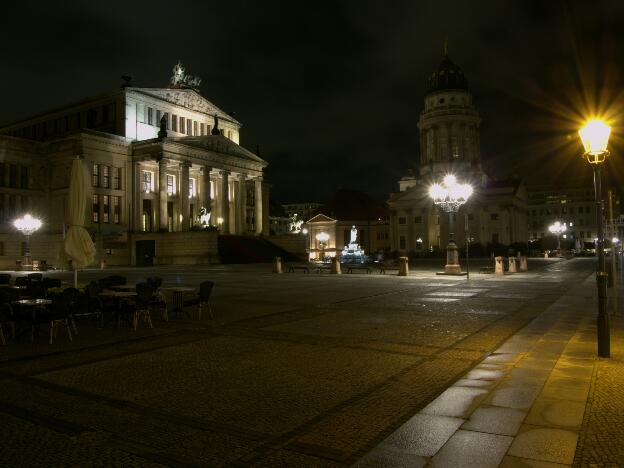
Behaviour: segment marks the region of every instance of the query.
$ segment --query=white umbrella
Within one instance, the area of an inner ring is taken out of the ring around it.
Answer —
[[[74,286],[77,287],[77,269],[88,265],[93,261],[96,251],[94,244],[90,236],[84,227],[84,223],[86,203],[85,180],[81,159],[77,158],[73,161],[71,173],[68,202],[69,214],[69,228],[66,234],[64,242],[64,249],[67,255],[72,259],[72,263],[74,270]]]

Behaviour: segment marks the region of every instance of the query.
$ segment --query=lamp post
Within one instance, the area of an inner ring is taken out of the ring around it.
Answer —
[[[26,236],[26,246],[24,254],[25,260],[25,265],[31,265],[30,258],[30,235],[37,231],[41,227],[42,223],[39,219],[32,217],[29,213],[20,218],[16,219],[13,224],[16,229]]]
[[[461,267],[459,263],[459,256],[457,247],[454,240],[454,215],[473,193],[473,189],[471,185],[467,184],[458,184],[454,175],[449,174],[445,176],[441,184],[433,184],[430,188],[429,193],[435,204],[441,207],[442,210],[449,213],[449,237],[447,247],[447,261],[445,267],[444,274],[461,274]]]
[[[597,244],[598,258],[596,278],[597,279],[598,305],[597,328],[598,353],[599,357],[610,357],[610,333],[609,320],[606,309],[606,290],[607,274],[605,270],[603,209],[601,182],[601,167],[609,153],[607,149],[611,128],[604,122],[596,119],[587,121],[584,127],[578,131],[585,150],[583,157],[590,163],[593,169],[597,223]]]
[[[548,227],[549,231],[557,236],[557,246],[558,254],[560,257],[561,253],[560,237],[562,233],[563,233],[567,230],[567,226],[564,222],[563,224],[558,221],[556,221],[556,222]]]
[[[303,227],[305,228],[302,228],[301,232],[305,237],[305,247],[306,261],[309,262],[310,260],[310,255],[309,236],[308,238],[309,231],[307,227]]]

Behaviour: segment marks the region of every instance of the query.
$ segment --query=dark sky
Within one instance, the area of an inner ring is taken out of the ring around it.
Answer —
[[[121,74],[132,75],[137,86],[166,86],[174,64],[181,59],[190,74],[202,77],[202,94],[226,111],[234,111],[243,124],[241,145],[253,150],[259,143],[262,155],[268,162],[274,197],[281,201],[321,201],[340,188],[357,188],[381,199],[397,188],[396,181],[419,161],[418,122],[426,80],[441,60],[444,37],[448,36],[450,58],[466,73],[482,118],[482,160],[487,170],[501,179],[515,172],[532,182],[557,180],[590,171],[579,156],[581,150],[575,131],[582,116],[597,110],[613,119],[612,163],[620,156],[624,47],[624,2],[618,1],[350,1],[183,1],[125,1],[95,2],[13,2],[4,8],[0,45],[4,66],[0,122],[9,121],[119,87]],[[612,172],[621,174],[619,164],[611,164]]]

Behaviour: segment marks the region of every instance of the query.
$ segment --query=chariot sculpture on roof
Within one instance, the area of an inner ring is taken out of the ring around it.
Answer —
[[[182,64],[180,60],[179,60],[172,70],[173,73],[170,80],[171,87],[185,87],[198,88],[201,83],[201,78],[193,76],[186,74],[186,70]]]

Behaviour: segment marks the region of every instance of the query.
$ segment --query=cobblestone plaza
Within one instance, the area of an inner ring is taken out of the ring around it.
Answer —
[[[539,387],[563,364],[552,353],[579,367],[571,376],[582,380],[586,399],[573,398],[565,409],[577,415],[572,431],[562,430],[561,454],[572,465],[577,441],[576,464],[596,462],[595,445],[618,461],[617,448],[602,436],[600,428],[621,413],[617,402],[608,403],[613,382],[621,381],[621,347],[615,346],[612,362],[595,364],[592,326],[594,317],[592,272],[595,264],[591,259],[534,261],[529,272],[499,277],[475,274],[471,278],[438,276],[426,265],[406,277],[386,275],[271,274],[268,265],[181,267],[113,270],[133,281],[155,274],[163,277],[165,285],[196,285],[205,278],[216,282],[212,302],[214,319],[195,320],[181,315],[167,323],[155,320],[155,329],[97,328],[87,320],[79,323],[80,332],[70,344],[62,334],[51,347],[42,339],[33,344],[17,340],[0,349],[1,466],[350,466],[455,466],[451,454],[462,453],[462,446],[489,446],[490,463],[473,466],[539,466],[521,464],[528,451],[520,435],[536,427],[550,427],[533,405],[548,405],[557,394],[499,393],[485,394],[506,371],[531,379],[531,389]],[[445,432],[420,455],[388,439],[416,416],[424,430]],[[510,422],[502,429],[485,426],[482,419],[500,410]],[[114,271],[89,270],[79,274],[84,282]],[[459,413],[446,417],[445,398]],[[589,403],[598,413],[582,413],[589,392]],[[552,367],[532,359],[544,352]],[[591,378],[595,371],[605,374],[604,383]],[[546,453],[540,463],[561,459]],[[50,272],[50,276],[70,277],[70,273]],[[530,399],[529,406],[516,403]],[[486,442],[474,435],[490,437]],[[513,404],[500,403],[507,397]]]

